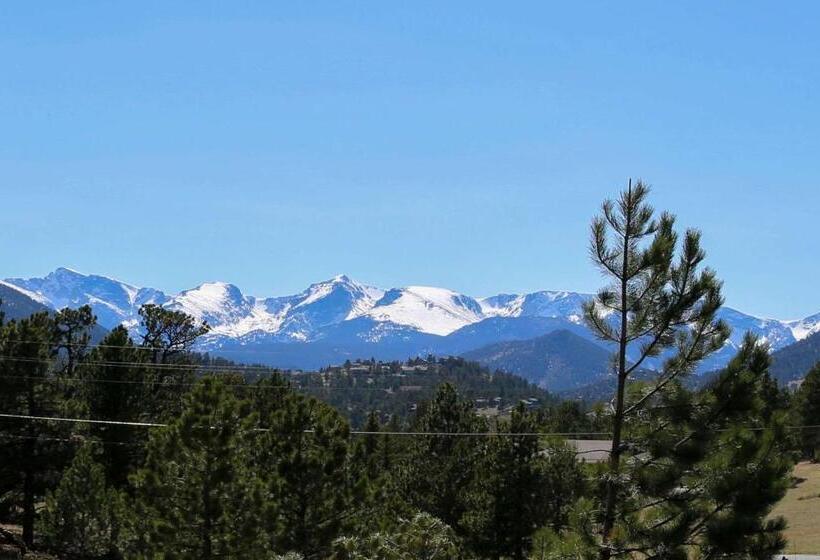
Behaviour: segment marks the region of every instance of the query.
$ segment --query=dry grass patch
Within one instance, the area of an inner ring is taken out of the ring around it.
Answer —
[[[772,514],[784,516],[789,526],[785,533],[789,542],[785,551],[790,554],[820,554],[820,464],[803,462],[796,465],[793,474],[796,480],[794,487],[789,490],[781,502],[777,505]]]

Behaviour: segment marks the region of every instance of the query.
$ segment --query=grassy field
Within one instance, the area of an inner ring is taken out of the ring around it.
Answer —
[[[797,480],[795,487],[790,489],[782,501],[773,511],[773,515],[783,515],[788,522],[789,527],[786,532],[789,543],[785,552],[792,554],[820,554],[820,464],[815,464],[804,462],[797,465],[793,473]]]

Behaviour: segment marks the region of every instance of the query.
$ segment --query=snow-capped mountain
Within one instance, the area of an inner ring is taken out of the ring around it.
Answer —
[[[819,313],[800,320],[790,321],[785,323],[789,328],[797,340],[802,340],[813,334],[820,332],[820,313]]]
[[[95,275],[86,275],[67,268],[59,268],[43,278],[33,278],[27,279],[13,278],[7,279],[6,283],[28,291],[34,299],[54,309],[61,309],[65,307],[77,307],[88,304],[92,307],[101,325],[108,328],[124,323],[128,324],[135,323],[140,306],[148,303],[165,304],[169,298],[161,292],[152,288],[138,288],[129,284],[103,276]]]
[[[444,336],[462,327],[480,321],[484,316],[481,306],[475,299],[446,289],[420,286],[411,286],[405,288],[388,290],[373,306],[361,315],[366,315],[379,322],[388,322],[410,327],[423,332]]]
[[[303,364],[324,364],[341,356],[399,358],[418,353],[461,353],[489,343],[505,340],[523,340],[564,328],[593,340],[582,321],[582,306],[592,295],[567,291],[542,291],[525,294],[506,294],[477,298],[441,288],[414,286],[384,290],[359,283],[343,275],[311,285],[299,294],[274,297],[258,297],[245,294],[237,286],[223,282],[208,282],[173,296],[152,288],[141,288],[100,275],[87,275],[62,267],[42,278],[8,278],[3,285],[55,310],[67,306],[91,305],[101,326],[110,328],[123,323],[136,333],[139,325],[138,310],[143,304],[154,303],[185,312],[209,323],[211,329],[200,348],[215,351],[259,352],[255,359],[268,362],[261,353],[288,357],[288,363],[275,363],[284,367],[311,367]],[[733,329],[731,341],[708,365],[720,366],[730,359],[746,331],[753,331],[777,350],[820,330],[820,313],[797,321],[761,319],[730,308],[723,308],[720,313]]]
[[[592,297],[591,295],[564,291],[540,291],[523,295],[509,294],[502,294],[485,298],[479,300],[483,313],[488,316],[513,317],[561,317],[575,323],[581,323],[583,316],[582,305]]]

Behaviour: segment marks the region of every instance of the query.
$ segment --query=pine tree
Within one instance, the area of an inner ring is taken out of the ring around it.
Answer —
[[[46,544],[52,549],[70,557],[89,558],[100,558],[115,554],[124,512],[124,498],[118,492],[106,486],[104,469],[95,459],[95,448],[99,445],[92,441],[84,444],[79,448],[70,466],[64,473],[56,490],[46,494],[45,506],[39,526]]]
[[[247,454],[255,423],[248,404],[236,399],[219,379],[205,377],[186,398],[182,415],[167,427],[153,432],[148,445],[145,466],[132,478],[135,486],[137,526],[134,531],[138,538],[132,545],[132,555],[139,558],[153,558],[173,550],[175,558],[205,560],[224,557],[235,558],[265,558],[268,546],[260,521],[266,517],[266,503],[263,486],[248,468]]]
[[[565,524],[569,510],[583,489],[583,476],[573,450],[561,442],[553,442],[545,449],[541,448],[540,438],[524,435],[535,433],[539,430],[534,416],[520,403],[512,412],[510,420],[499,422],[498,431],[522,436],[501,436],[490,439],[486,453],[476,467],[480,474],[475,477],[469,495],[469,507],[461,523],[467,530],[473,549],[485,556],[496,558],[509,557],[518,560],[525,558],[531,536],[539,528],[545,525],[560,527]]]
[[[803,456],[815,461],[820,459],[820,429],[813,426],[820,426],[820,362],[809,371],[801,385],[796,399],[799,421],[802,426],[811,426],[802,430],[800,436],[800,443]]]
[[[192,316],[180,311],[171,310],[154,304],[146,304],[140,308],[139,313],[141,318],[142,346],[150,355],[150,361],[155,367],[147,370],[151,375],[152,384],[147,407],[156,418],[176,416],[179,412],[179,405],[186,390],[186,386],[194,380],[195,367],[186,360],[186,355],[198,338],[208,333],[210,328],[206,321],[198,321]],[[183,367],[190,364],[191,368]]]
[[[741,349],[720,377],[699,396],[702,409],[690,428],[691,441],[706,438],[702,461],[691,480],[704,484],[702,502],[692,500],[703,514],[693,535],[702,536],[701,551],[704,557],[723,555],[729,556],[768,559],[780,553],[786,544],[783,534],[786,522],[781,518],[770,518],[771,509],[783,498],[790,484],[790,473],[793,465],[792,442],[786,430],[787,402],[772,402],[771,388],[769,347],[748,333]],[[675,512],[680,516],[691,516],[691,512]]]
[[[471,402],[460,399],[454,386],[448,383],[442,385],[432,401],[423,408],[413,427],[413,431],[430,432],[429,436],[415,438],[410,445],[399,475],[406,500],[418,509],[429,513],[457,530],[468,507],[468,491],[476,474],[479,459],[485,451],[485,437],[457,437],[431,434],[438,433],[470,433],[487,431],[487,425],[475,413]]]
[[[54,382],[52,363],[52,333],[53,323],[48,313],[41,311],[24,320],[7,322],[0,330],[0,351],[2,355],[0,362],[0,408],[4,413],[31,416],[51,416],[60,405],[61,396]],[[51,440],[65,438],[64,426],[55,426],[31,420],[4,420],[1,425],[0,467],[4,487],[0,488],[0,493],[21,488],[23,539],[28,547],[33,546],[36,514],[35,505],[50,483],[54,471],[62,466],[64,449]]]
[[[430,560],[457,560],[464,557],[459,540],[452,529],[441,521],[425,513],[419,513],[410,519],[402,519],[392,532],[379,532],[364,536],[341,537],[334,542],[334,550],[331,560],[415,560],[419,559]]]
[[[189,350],[197,339],[209,332],[210,328],[206,321],[199,322],[192,316],[180,311],[171,310],[154,304],[147,304],[140,307],[139,314],[142,320],[143,336],[143,346],[152,349],[152,362],[164,364],[169,362],[169,358]]]
[[[268,422],[269,431],[259,434],[254,468],[267,474],[268,491],[275,506],[275,513],[268,518],[268,531],[274,535],[273,546],[279,552],[297,551],[308,557],[321,557],[329,551],[331,543],[351,521],[357,506],[353,504],[348,451],[349,428],[346,421],[332,408],[314,399],[291,393],[286,396],[281,407],[273,412]]]
[[[62,394],[59,402],[61,414],[70,417],[82,416],[85,412],[82,394],[85,384],[85,362],[88,357],[91,340],[91,331],[97,322],[90,306],[86,305],[77,309],[65,308],[55,313],[52,319],[51,350],[55,365],[55,379]]]
[[[89,418],[112,421],[131,422],[153,420],[146,415],[146,404],[150,396],[145,383],[149,378],[147,369],[150,364],[139,365],[145,355],[134,344],[125,328],[119,325],[113,329],[92,352],[89,361],[93,364],[83,368],[82,395]],[[119,488],[126,487],[128,475],[139,462],[142,455],[141,447],[147,440],[147,430],[124,425],[105,425],[95,424],[90,426],[89,434],[101,440],[115,443],[103,447],[100,459],[105,468],[108,482]],[[117,445],[117,443],[128,443],[131,445]]]
[[[76,373],[77,366],[81,363],[88,353],[91,340],[90,330],[96,325],[96,319],[90,306],[85,305],[77,309],[65,308],[57,312],[53,319],[53,329],[52,336],[54,353],[64,356],[61,374],[67,377],[73,377]]]
[[[770,461],[771,469],[744,470],[740,457],[761,459],[784,451],[771,444],[781,415],[762,405],[767,363],[762,362],[754,340],[747,340],[745,349],[722,378],[720,398],[713,393],[694,394],[681,383],[707,355],[721,348],[728,337],[728,327],[715,316],[722,303],[721,284],[710,269],[699,270],[704,258],[698,231],[688,230],[678,251],[673,217],[665,212],[657,220],[646,200],[649,189],[640,181],[623,192],[618,203],[604,202],[602,215],[593,221],[591,252],[594,261],[614,285],[603,289],[585,308],[587,322],[600,338],[617,347],[614,373],[617,380],[612,419],[613,438],[609,462],[600,469],[600,508],[590,508],[578,515],[585,534],[596,533],[597,539],[586,540],[602,559],[633,553],[683,559],[693,547],[715,554],[757,549],[769,552],[777,549],[777,527],[763,528],[761,514],[779,492],[789,468],[787,462]],[[647,383],[634,380],[635,373],[651,359],[661,357],[657,380]],[[760,507],[740,508],[745,484],[760,493]],[[734,542],[719,539],[719,524],[736,528]],[[745,422],[758,422],[760,431],[751,437],[739,426]],[[736,524],[743,518],[747,531]],[[723,461],[718,470],[711,461]]]

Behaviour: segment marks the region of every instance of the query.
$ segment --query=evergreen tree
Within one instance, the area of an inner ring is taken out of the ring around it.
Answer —
[[[604,202],[602,215],[592,222],[592,259],[613,282],[585,307],[586,320],[600,338],[616,346],[615,372],[617,387],[613,400],[611,460],[599,472],[601,505],[579,516],[584,534],[596,533],[597,539],[586,540],[602,559],[636,553],[668,558],[684,558],[694,548],[711,555],[736,552],[770,554],[778,549],[778,528],[762,523],[772,498],[779,494],[789,469],[787,453],[776,446],[781,414],[762,404],[768,361],[753,339],[747,340],[745,349],[721,379],[714,392],[696,396],[681,383],[707,355],[721,348],[728,337],[728,327],[715,316],[722,303],[721,284],[710,269],[699,270],[704,258],[698,231],[687,230],[679,253],[672,215],[664,213],[657,220],[646,200],[649,190],[641,181],[625,190],[617,203]],[[634,380],[635,374],[648,359],[662,357],[658,379],[648,384]],[[751,488],[761,496],[757,506],[744,508]],[[754,459],[765,461],[752,470],[744,461]],[[740,426],[750,422],[759,424],[754,433]],[[734,529],[734,538],[727,538],[726,526]]]
[[[68,377],[73,377],[76,373],[76,369],[86,356],[88,352],[88,347],[91,341],[90,329],[96,325],[96,319],[90,306],[85,305],[77,309],[65,308],[57,312],[53,319],[53,330],[52,335],[54,352],[63,355],[64,359],[61,374]]]
[[[52,366],[52,333],[53,323],[48,313],[40,312],[19,321],[11,321],[0,328],[0,351],[2,355],[0,362],[0,408],[4,413],[28,416],[52,416],[60,406],[61,396],[54,382]],[[63,461],[59,455],[63,450],[52,439],[65,438],[64,425],[54,426],[41,421],[8,419],[2,422],[2,445],[0,449],[0,470],[3,476],[0,494],[22,488],[21,497],[23,539],[27,546],[33,546],[36,514],[35,505],[48,486],[52,484]]]
[[[259,380],[254,384],[248,384],[247,388],[253,409],[259,419],[261,428],[270,428],[269,422],[274,412],[282,407],[288,394],[292,391],[290,383],[284,375],[279,370],[274,370],[266,377]],[[244,388],[240,392],[245,392]]]
[[[152,362],[166,364],[171,357],[190,350],[197,338],[209,333],[210,328],[206,321],[199,322],[192,316],[180,311],[171,310],[154,304],[147,304],[140,307],[139,314],[142,320],[143,335],[143,346],[152,349]]]
[[[820,363],[817,363],[809,372],[803,380],[796,399],[799,423],[803,426],[810,426],[800,431],[800,443],[803,456],[812,460],[820,460],[820,429],[814,426],[820,426]]]
[[[372,482],[376,481],[382,474],[381,465],[382,454],[380,452],[380,437],[377,432],[381,431],[377,413],[372,410],[368,415],[363,431],[368,432],[352,444],[352,460],[353,468],[356,474],[360,479]]]
[[[120,533],[120,525],[125,512],[123,497],[116,491],[106,486],[104,468],[94,459],[96,443],[90,441],[79,448],[72,463],[64,473],[56,490],[46,494],[45,506],[40,523],[40,530],[47,545],[52,549],[70,557],[85,558],[95,558],[110,557],[116,554],[116,548]]]
[[[131,555],[138,558],[164,557],[172,552],[174,558],[205,560],[217,558],[264,558],[268,554],[265,534],[259,520],[265,519],[267,506],[262,485],[248,469],[247,451],[255,420],[247,403],[237,400],[219,379],[205,377],[186,398],[182,415],[167,427],[153,432],[148,444],[145,466],[133,477],[137,523]]]
[[[152,420],[145,415],[148,411],[146,405],[150,396],[145,383],[149,378],[147,370],[149,364],[139,365],[145,355],[134,344],[125,328],[119,325],[113,329],[91,353],[90,358],[91,365],[84,368],[83,395],[87,412],[90,418],[112,421],[131,422]],[[101,460],[107,474],[107,480],[117,487],[122,488],[127,484],[127,476],[139,462],[142,446],[147,438],[147,430],[124,425],[110,425],[92,424],[88,432],[98,439],[116,444],[103,446]],[[115,443],[128,443],[132,445],[119,445]]]
[[[459,541],[453,530],[441,521],[425,513],[419,513],[409,520],[402,519],[395,530],[387,533],[379,532],[366,536],[343,537],[334,541],[334,551],[330,560],[457,560],[464,557]]]
[[[471,402],[460,399],[453,384],[442,384],[434,399],[423,408],[413,427],[414,431],[427,432],[431,435],[414,438],[401,469],[402,485],[406,500],[416,508],[429,513],[457,530],[468,507],[467,501],[468,491],[473,481],[481,455],[485,452],[485,438],[441,435],[437,433],[452,434],[482,432],[487,431],[486,423],[475,414]]]
[[[57,385],[62,394],[59,404],[61,414],[70,417],[82,416],[84,405],[82,394],[85,384],[85,371],[84,362],[87,360],[91,341],[91,330],[96,324],[96,318],[93,314],[90,306],[86,305],[77,309],[65,308],[55,313],[52,319],[51,350],[56,369],[55,373]]]
[[[186,390],[186,386],[194,380],[195,367],[183,359],[198,338],[208,333],[210,328],[206,321],[199,322],[192,316],[180,311],[170,310],[154,304],[145,304],[138,310],[141,318],[142,345],[150,354],[151,363],[156,366],[148,370],[151,375],[152,386],[148,401],[151,411],[155,417],[173,417],[179,413],[179,405]],[[183,367],[190,364],[191,368]]]
[[[523,435],[501,436],[491,439],[486,453],[476,468],[480,475],[476,476],[470,492],[469,507],[461,523],[467,530],[474,549],[482,555],[494,558],[509,557],[518,560],[524,559],[532,535],[538,528],[548,524],[556,529],[564,525],[569,510],[583,489],[583,476],[576,460],[574,451],[561,442],[551,442],[547,449],[542,450],[539,438],[526,435],[538,432],[535,417],[520,403],[512,412],[510,420],[500,422],[498,428],[500,432]]]
[[[613,552],[611,541],[620,516],[619,507],[623,493],[622,456],[627,448],[623,439],[625,426],[644,408],[648,400],[678,378],[692,371],[699,361],[722,346],[728,335],[728,327],[714,317],[721,304],[720,284],[711,270],[697,271],[705,256],[700,247],[700,233],[693,230],[687,230],[679,260],[675,263],[677,236],[673,230],[674,216],[665,213],[655,220],[653,208],[645,202],[650,189],[640,181],[634,187],[630,181],[628,189],[622,193],[617,203],[607,200],[602,207],[602,214],[593,221],[591,229],[591,258],[605,275],[613,279],[613,284],[599,291],[596,299],[585,306],[586,322],[601,339],[617,346],[616,365],[617,387],[614,399],[613,438],[604,492],[603,513],[600,524],[600,558],[607,560]],[[647,358],[655,357],[670,347],[676,347],[677,353],[666,361],[659,381],[644,397],[627,408],[625,398],[631,377]]]
[[[348,524],[353,523],[354,508],[352,483],[349,470],[348,451],[349,428],[345,420],[332,408],[314,399],[290,393],[272,414],[268,424],[269,430],[258,435],[258,445],[254,469],[267,473],[268,492],[275,506],[275,513],[268,518],[268,530],[273,536],[273,547],[280,552],[297,551],[308,557],[323,557],[329,550],[332,542]]]

